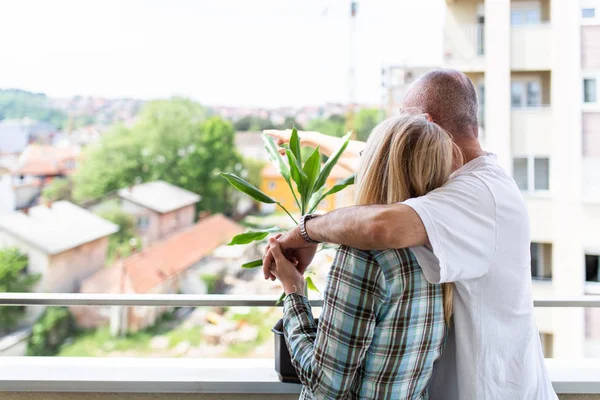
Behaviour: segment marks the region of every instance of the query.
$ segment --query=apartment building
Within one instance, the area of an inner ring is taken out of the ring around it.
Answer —
[[[598,90],[600,75],[600,0],[446,0],[446,18],[444,32],[444,66],[464,71],[473,82],[478,92],[480,105],[480,136],[485,148],[498,154],[502,166],[511,173],[526,199],[531,219],[532,255],[531,270],[535,296],[577,296],[587,294],[600,294],[600,94]],[[600,311],[592,309],[536,309],[544,350],[549,357],[574,358],[600,356]]]

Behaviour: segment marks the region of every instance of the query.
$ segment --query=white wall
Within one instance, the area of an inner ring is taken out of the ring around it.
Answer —
[[[8,174],[4,175],[0,174],[0,215],[5,215],[10,213],[15,210],[16,200],[15,194],[12,185],[12,177]]]

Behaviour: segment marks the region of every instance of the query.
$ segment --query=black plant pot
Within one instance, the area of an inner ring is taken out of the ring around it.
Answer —
[[[281,382],[292,383],[302,383],[299,379],[296,371],[291,361],[291,358],[284,335],[283,321],[281,318],[272,329],[272,331],[275,335],[274,339],[275,353],[275,369]],[[318,319],[314,321],[318,323]]]

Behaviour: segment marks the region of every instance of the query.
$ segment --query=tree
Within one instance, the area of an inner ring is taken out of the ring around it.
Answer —
[[[27,274],[28,258],[23,254],[16,248],[0,249],[0,292],[30,292],[41,277],[37,274]],[[25,307],[7,306],[0,308],[0,330],[9,330],[16,326],[25,313]]]
[[[276,127],[278,129],[290,129],[295,128],[298,130],[304,130],[304,129],[300,123],[293,117],[287,116],[285,118],[283,123]]]
[[[305,130],[320,132],[327,135],[338,137],[342,137],[346,132],[345,124],[346,122],[344,116],[340,115],[332,115],[326,119],[315,119],[310,121],[307,126]]]
[[[69,179],[63,178],[55,178],[48,186],[44,187],[41,195],[43,199],[48,202],[51,202],[63,200],[72,201],[72,184]]]
[[[262,180],[262,171],[267,163],[261,160],[245,157],[243,160],[243,165],[245,172],[242,173],[242,176],[249,182],[260,189]]]
[[[381,120],[381,110],[374,108],[363,108],[355,115],[354,122],[354,130],[356,135],[356,139],[362,141],[366,141],[368,137],[373,129]]]
[[[159,180],[163,180],[203,196],[197,210],[230,213],[234,206],[230,188],[223,180],[214,178],[217,171],[233,171],[240,160],[234,145],[235,130],[232,125],[219,117],[207,118],[206,110],[199,104],[190,100],[181,98],[174,98],[169,100],[154,101],[145,104],[136,124],[130,128],[120,125],[116,125],[100,139],[98,143],[87,148],[83,153],[81,165],[75,175],[74,199],[80,201],[97,198],[109,192],[139,183]]]
[[[67,119],[66,114],[59,110],[51,108],[48,97],[44,94],[39,93],[35,93],[14,89],[9,89],[5,90],[0,90],[0,119],[10,119],[12,118],[19,119],[27,117],[40,121],[48,122],[58,127],[63,127]]]
[[[125,212],[116,203],[98,212],[98,215],[107,220],[108,220],[119,226],[119,231],[113,234],[109,238],[109,242],[107,258],[107,264],[112,264],[118,252],[120,256],[125,257],[129,256],[133,251],[141,248],[141,241],[136,237],[135,228],[135,222],[134,217]]]
[[[254,116],[245,116],[234,122],[234,127],[236,131],[261,131],[265,129],[273,128],[274,124],[270,119]]]

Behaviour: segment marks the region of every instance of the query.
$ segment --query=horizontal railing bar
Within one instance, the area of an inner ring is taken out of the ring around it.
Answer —
[[[0,293],[0,306],[24,306],[33,305],[56,306],[160,306],[183,307],[207,307],[218,306],[237,307],[241,306],[262,307],[272,307],[276,305],[278,297],[261,295],[197,295],[167,294],[93,294],[71,293]],[[311,305],[318,307],[322,305],[322,300],[310,300]]]
[[[57,306],[161,306],[184,307],[219,306],[237,306],[270,307],[275,305],[277,298],[269,295],[193,295],[171,294],[103,294],[59,293],[0,293],[0,306],[21,306],[34,305]],[[561,297],[539,298],[534,300],[534,307],[600,307],[600,296],[575,296],[573,297]],[[322,306],[322,300],[311,300],[311,305],[318,307]]]

